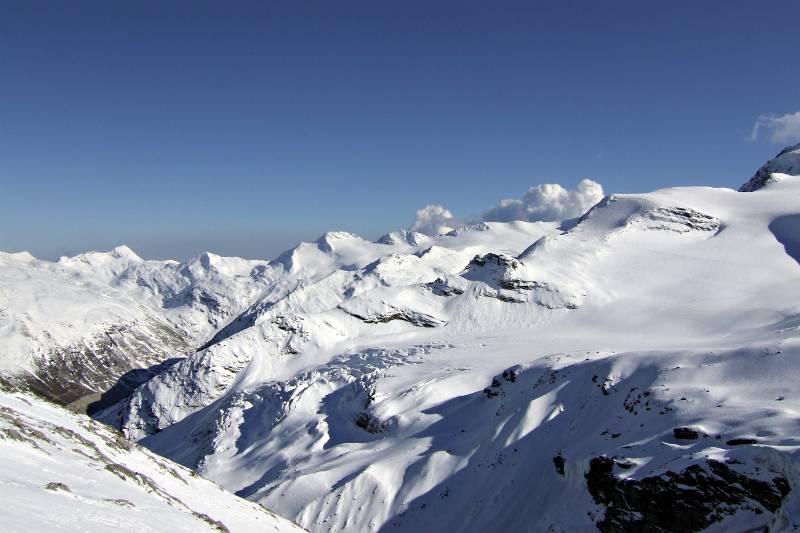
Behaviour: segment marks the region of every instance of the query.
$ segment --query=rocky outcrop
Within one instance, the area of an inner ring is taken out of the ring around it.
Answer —
[[[789,146],[780,151],[776,157],[766,163],[758,169],[753,177],[739,188],[739,192],[752,192],[760,189],[772,180],[772,173],[779,173],[793,175],[800,175],[800,143],[795,145]]]
[[[589,471],[585,475],[588,489],[595,502],[605,507],[605,516],[596,524],[602,532],[628,532],[651,531],[693,532],[702,530],[741,511],[750,512],[759,515],[773,514],[781,507],[783,499],[790,491],[789,483],[783,475],[777,474],[769,480],[751,478],[735,470],[724,462],[712,460],[692,465],[677,473],[669,471],[661,475],[637,479],[622,479],[613,473],[615,466],[628,467],[609,457],[602,456],[591,459]]]
[[[402,309],[390,307],[386,312],[374,313],[359,313],[341,306],[339,308],[349,315],[368,324],[387,323],[393,321],[404,321],[418,327],[432,328],[441,326],[445,323],[437,318],[427,314],[407,309]]]
[[[446,297],[464,294],[464,289],[453,283],[451,279],[439,277],[432,282],[424,284],[424,287],[430,290],[434,294],[438,296],[444,296]]]
[[[190,341],[178,331],[161,321],[152,319],[141,323],[120,324],[109,328],[105,333],[67,347],[55,347],[42,357],[34,360],[34,372],[23,377],[29,389],[46,398],[82,412],[90,403],[100,399],[101,394],[118,385],[121,378],[133,372],[161,363],[171,356],[186,356],[191,350]]]
[[[690,208],[680,207],[660,207],[648,211],[644,216],[648,229],[653,229],[671,231],[681,233],[685,233],[692,230],[699,231],[713,232],[718,230],[720,226],[720,221],[715,217]]]

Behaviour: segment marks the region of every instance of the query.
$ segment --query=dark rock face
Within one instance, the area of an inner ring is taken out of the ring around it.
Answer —
[[[504,380],[511,382],[515,382],[520,373],[523,368],[519,365],[515,365],[503,371],[502,376]]]
[[[388,428],[388,424],[372,416],[366,412],[360,412],[353,420],[356,426],[371,434],[377,434],[386,431]]]
[[[340,306],[339,308],[351,316],[369,324],[382,323],[387,323],[396,320],[404,321],[418,327],[433,328],[443,325],[443,322],[436,318],[427,314],[403,309],[397,309],[391,312],[368,315],[362,315],[347,310]]]
[[[661,207],[652,210],[646,213],[645,217],[652,222],[651,229],[659,229],[680,232],[684,232],[689,230],[713,232],[719,230],[720,226],[720,221],[715,217],[699,211],[688,208],[680,207]]]
[[[535,281],[516,279],[511,279],[509,280],[500,280],[499,283],[500,287],[507,290],[513,290],[517,291],[524,290],[545,289],[549,289],[547,284]]]
[[[758,190],[768,183],[771,178],[772,173],[782,173],[792,175],[800,175],[800,144],[796,144],[785,148],[774,158],[758,169],[754,176],[746,183],[739,188],[739,192],[752,192]]]
[[[487,387],[488,388],[484,388],[483,392],[487,398],[491,399],[497,397],[501,394],[499,390]]]
[[[699,437],[699,433],[691,428],[685,427],[678,427],[673,429],[673,433],[675,438],[681,440],[694,440]]]
[[[100,399],[102,394],[119,385],[119,380],[126,376],[132,379],[141,368],[155,366],[174,356],[185,356],[192,350],[189,341],[184,335],[161,321],[152,320],[145,323],[121,324],[110,328],[105,333],[82,344],[54,349],[44,357],[35,362],[35,374],[25,377],[26,386],[33,392],[61,405],[68,405],[79,411],[84,411],[89,403]],[[135,380],[127,379],[128,384],[138,385]]]
[[[484,255],[476,255],[470,262],[467,268],[474,267],[485,267],[489,265],[503,268],[516,269],[520,266],[519,260],[504,254],[488,253]]]
[[[758,441],[756,439],[748,438],[735,438],[727,441],[726,444],[732,446],[749,445],[753,444],[757,444]]]
[[[557,473],[563,476],[565,472],[565,467],[566,461],[564,457],[560,455],[553,457],[553,462]]]
[[[447,296],[460,295],[464,293],[463,289],[451,285],[446,279],[438,278],[436,280],[425,285],[430,290],[435,294],[439,296]]]
[[[589,472],[585,474],[588,489],[595,502],[606,507],[605,517],[596,525],[602,532],[692,532],[704,529],[739,511],[748,510],[757,514],[776,512],[790,489],[787,480],[778,474],[771,482],[753,479],[733,470],[722,462],[710,460],[702,464],[695,464],[678,473],[668,472],[662,475],[635,480],[618,478],[613,472],[615,461],[608,457],[602,456],[591,459]]]

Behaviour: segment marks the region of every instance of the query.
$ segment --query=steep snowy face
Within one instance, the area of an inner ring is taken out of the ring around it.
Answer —
[[[773,159],[769,161],[757,170],[756,174],[746,183],[739,188],[739,192],[752,192],[760,189],[770,182],[774,180],[773,174],[784,174],[792,176],[796,176],[800,175],[800,144],[796,144],[785,148]]]
[[[101,415],[150,448],[316,531],[359,531],[614,530],[627,523],[678,524],[686,532],[711,527],[742,529],[800,524],[796,497],[798,428],[791,417],[798,408],[796,356],[800,356],[800,272],[795,235],[800,234],[800,181],[781,179],[753,195],[703,187],[666,189],[648,194],[609,196],[570,225],[523,223],[487,223],[413,243],[404,237],[377,244],[339,233],[293,249],[272,265],[272,281],[259,299],[200,351],[138,388],[130,398]]]
[[[3,502],[3,531],[32,532],[62,530],[101,531],[212,531],[249,532],[254,531],[299,532],[303,529],[255,504],[238,498],[187,469],[132,444],[117,433],[85,416],[75,415],[31,396],[2,390],[0,394],[0,453],[3,458],[3,467],[0,471],[0,496]]]

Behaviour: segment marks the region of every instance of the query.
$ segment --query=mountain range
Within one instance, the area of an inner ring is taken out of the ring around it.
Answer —
[[[789,530],[800,527],[799,463],[800,359],[800,144],[782,150],[738,190],[684,186],[642,194],[610,194],[577,219],[553,222],[482,222],[433,236],[400,229],[373,241],[345,232],[329,232],[268,262],[203,254],[187,262],[143,260],[126,246],[47,262],[25,253],[0,253],[0,443],[17,466],[0,475],[4,486],[24,486],[26,492],[5,491],[24,509],[28,492],[46,495],[65,517],[85,507],[92,518],[130,524],[142,505],[154,505],[179,528],[199,524],[251,532],[257,519],[283,530],[338,531],[709,531]],[[99,503],[99,486],[113,498],[130,503]],[[49,472],[36,469],[43,460],[62,465]],[[18,525],[32,518],[20,510]]]

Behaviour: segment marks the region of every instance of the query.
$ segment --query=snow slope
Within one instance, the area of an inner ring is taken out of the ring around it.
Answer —
[[[316,243],[302,244],[281,257],[282,281],[216,335],[210,345],[138,388],[130,399],[101,415],[153,450],[186,465],[244,497],[259,502],[314,531],[456,531],[629,530],[641,521],[680,531],[797,527],[800,523],[795,492],[800,438],[798,385],[800,274],[796,237],[800,232],[800,178],[776,174],[755,193],[697,187],[607,197],[574,224],[489,223],[424,240],[397,235],[374,244],[349,234],[328,234]]]
[[[94,414],[155,452],[198,471],[203,476],[314,531],[636,531],[647,525],[669,531],[785,530],[800,527],[798,496],[800,381],[800,181],[790,161],[797,147],[790,147],[758,172],[767,177],[744,192],[703,187],[667,188],[647,194],[608,196],[577,220],[560,223],[480,223],[434,237],[400,231],[371,242],[351,233],[333,232],[289,250],[274,261],[260,263],[206,255],[189,264],[141,261],[122,250],[109,261],[93,256],[77,264],[33,265],[83,276],[161,319],[201,349],[159,370],[124,399]],[[20,255],[15,272],[27,272],[32,258]]]
[[[302,532],[302,528],[265,510],[259,506],[236,497],[210,482],[198,477],[195,473],[130,443],[117,433],[85,416],[73,414],[29,395],[2,391],[0,395],[0,454],[3,464],[0,474],[0,497],[3,503],[2,530],[9,532],[22,532],[64,530],[93,532],[116,531],[212,531],[249,532],[253,531]]]

